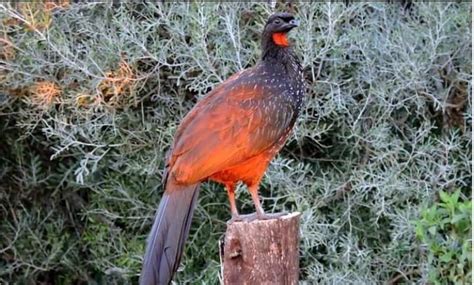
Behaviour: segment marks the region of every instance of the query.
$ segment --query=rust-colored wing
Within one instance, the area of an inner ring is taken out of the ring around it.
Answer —
[[[233,166],[267,150],[272,147],[284,136],[289,132],[294,122],[295,112],[287,94],[276,86],[256,84],[264,81],[254,78],[252,70],[246,70],[223,83],[214,90],[194,107],[183,120],[176,134],[173,148],[169,160],[169,170],[180,183],[195,183],[210,176],[215,173]]]

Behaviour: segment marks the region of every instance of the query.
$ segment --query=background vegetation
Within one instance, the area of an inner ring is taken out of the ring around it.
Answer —
[[[129,284],[137,282],[145,243],[162,190],[160,183],[164,157],[180,119],[205,94],[236,71],[253,65],[259,59],[259,40],[262,26],[273,10],[267,3],[147,4],[137,3],[105,4],[60,2],[43,4],[24,2],[16,5],[0,4],[0,283],[31,284]],[[431,3],[403,5],[372,2],[351,4],[303,3],[288,6],[277,4],[277,10],[292,10],[301,20],[301,26],[291,34],[304,67],[308,87],[306,107],[289,142],[268,170],[261,189],[265,208],[270,211],[301,211],[301,280],[320,284],[445,283],[471,284],[470,240],[472,131],[471,102],[471,3]],[[218,185],[204,184],[177,283],[217,284],[219,279],[218,241],[230,216],[225,191]],[[245,212],[254,211],[247,193],[242,187],[238,193],[239,207]]]

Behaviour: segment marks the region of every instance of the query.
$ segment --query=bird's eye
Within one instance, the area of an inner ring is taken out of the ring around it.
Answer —
[[[274,24],[278,24],[277,25],[281,24],[281,20],[280,19],[276,19],[274,22]]]

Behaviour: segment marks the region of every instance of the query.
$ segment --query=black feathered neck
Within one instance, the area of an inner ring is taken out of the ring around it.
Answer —
[[[292,53],[292,50],[290,46],[281,46],[276,44],[273,39],[273,34],[272,32],[264,31],[263,35],[262,36],[262,43],[261,41],[262,53],[261,58],[263,61],[268,60],[277,60],[282,58],[286,56],[286,54]]]
[[[271,33],[264,32],[262,36],[262,48],[261,61],[268,64],[272,65],[276,68],[281,67],[288,72],[296,72],[300,71],[301,67],[298,59],[291,46],[280,46],[274,43]]]

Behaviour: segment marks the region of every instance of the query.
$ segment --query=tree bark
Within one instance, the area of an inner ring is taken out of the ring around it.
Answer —
[[[227,227],[224,239],[224,243],[221,247],[221,259],[223,263],[222,273],[224,285],[243,284],[297,284],[299,273],[299,252],[298,248],[299,240],[299,225],[300,213],[296,212],[281,217],[277,219],[265,220],[257,220],[250,222],[234,222]]]

